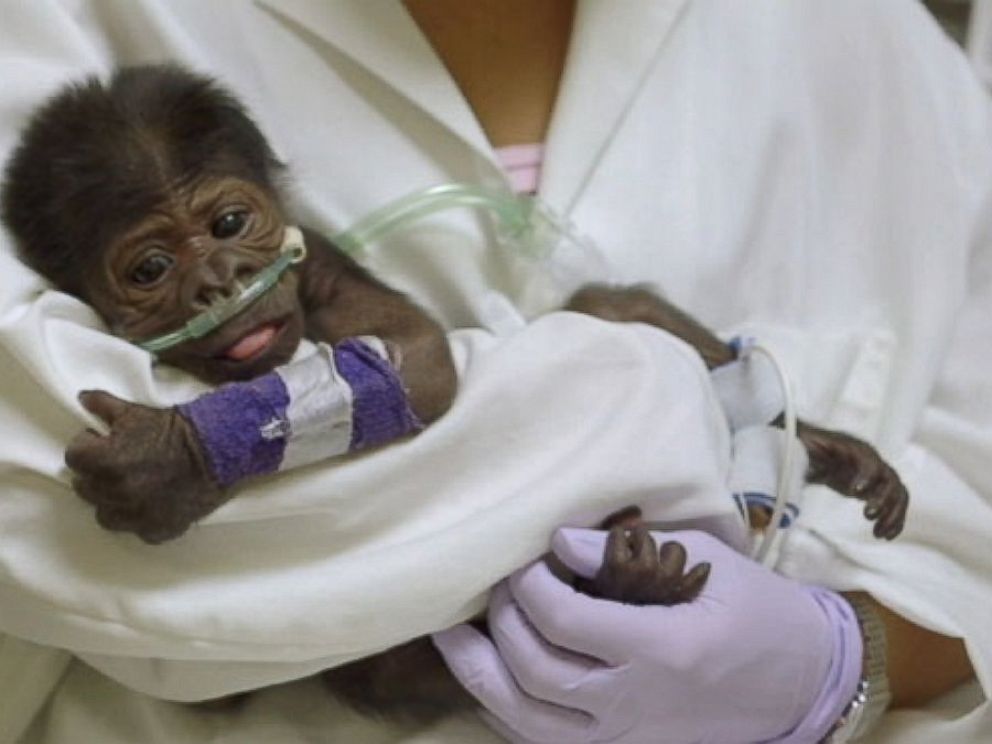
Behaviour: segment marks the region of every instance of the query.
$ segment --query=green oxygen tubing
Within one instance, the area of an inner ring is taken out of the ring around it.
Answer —
[[[136,344],[141,348],[154,354],[168,349],[187,341],[200,338],[208,334],[244,310],[276,285],[280,278],[291,265],[299,263],[305,259],[306,251],[301,231],[295,227],[287,227],[285,233],[279,256],[274,262],[263,269],[234,296],[215,302],[204,311],[195,316],[179,329]]]
[[[568,223],[535,197],[469,184],[452,183],[435,186],[407,195],[372,212],[348,229],[334,236],[331,241],[346,253],[355,253],[384,236],[434,213],[457,207],[484,208],[496,218],[497,236],[500,242],[515,247],[520,253],[533,258],[544,258],[564,242],[585,247]],[[190,340],[202,338],[244,310],[272,288],[289,268],[305,259],[306,249],[300,229],[287,226],[279,257],[274,262],[262,270],[235,295],[218,301],[174,331],[137,343],[140,348],[154,354],[164,351]]]

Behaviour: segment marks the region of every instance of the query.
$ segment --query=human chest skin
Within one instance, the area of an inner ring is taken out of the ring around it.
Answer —
[[[542,142],[546,135],[564,67],[575,9],[575,0],[547,0],[536,3],[525,0],[468,2],[406,0],[405,5],[467,100],[493,147]]]

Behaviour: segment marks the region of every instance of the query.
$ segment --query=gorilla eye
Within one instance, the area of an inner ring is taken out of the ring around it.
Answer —
[[[213,224],[211,228],[211,232],[214,238],[221,239],[233,237],[239,234],[244,228],[248,220],[249,215],[248,211],[240,210],[226,213],[217,219]]]
[[[172,257],[164,253],[155,253],[147,257],[131,270],[130,275],[130,279],[136,284],[142,286],[149,286],[155,283],[173,266],[174,262]]]

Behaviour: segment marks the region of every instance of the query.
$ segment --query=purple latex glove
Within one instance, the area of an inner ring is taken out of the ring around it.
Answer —
[[[595,599],[577,592],[554,576],[543,560],[521,570],[493,589],[488,618],[492,640],[465,624],[435,635],[433,640],[457,678],[487,708],[486,721],[513,742],[553,743],[612,742],[634,744],[750,744],[756,742],[812,744],[823,738],[854,696],[861,672],[862,642],[858,622],[849,604],[835,593],[789,580],[737,553],[706,533],[692,532],[653,533],[658,543],[675,539],[688,550],[687,567],[706,560],[713,566],[706,586],[694,602],[675,606],[636,606]],[[602,561],[607,532],[562,528],[551,542],[555,553],[577,574],[592,578]]]

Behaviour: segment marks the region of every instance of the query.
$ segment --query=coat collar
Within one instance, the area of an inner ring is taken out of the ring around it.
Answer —
[[[621,4],[599,0],[579,0],[566,67],[546,144],[545,167],[540,191],[550,203],[566,210],[574,205],[640,86],[647,71],[688,0],[625,0]],[[387,2],[328,2],[324,0],[256,0],[257,4],[301,35],[308,35],[330,45],[375,75],[492,162],[493,150],[468,104],[399,0]]]
[[[299,35],[327,43],[359,64],[459,137],[476,150],[492,158],[492,149],[472,111],[429,44],[399,0],[380,1],[350,0],[331,2],[324,0],[256,0],[256,3]]]
[[[688,0],[625,0],[621,2],[605,2],[601,0],[580,0],[573,28],[571,47],[549,131],[545,151],[545,164],[540,190],[545,200],[563,212],[571,211],[613,137]]]

